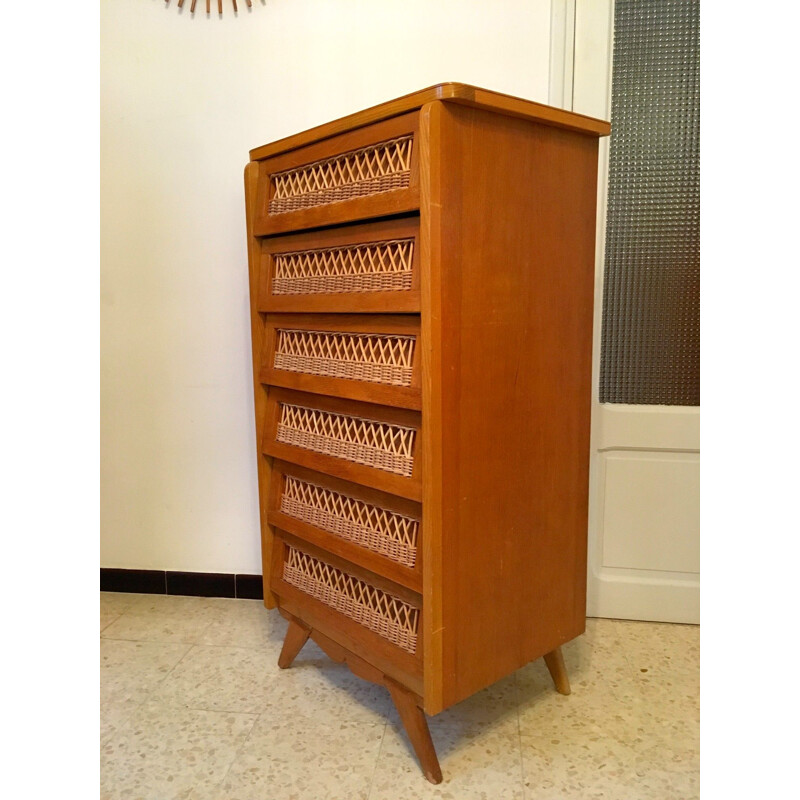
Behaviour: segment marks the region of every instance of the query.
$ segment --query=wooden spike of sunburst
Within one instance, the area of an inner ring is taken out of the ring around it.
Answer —
[[[223,10],[223,0],[217,0],[218,13],[222,16]],[[197,0],[192,0],[189,13],[194,14],[197,2]],[[206,0],[206,13],[211,14],[211,0]],[[237,0],[231,0],[234,13],[238,12]],[[185,0],[178,0],[177,6],[180,10],[183,7]],[[252,0],[245,0],[248,7],[252,9]],[[165,2],[168,6],[171,0],[165,0]]]

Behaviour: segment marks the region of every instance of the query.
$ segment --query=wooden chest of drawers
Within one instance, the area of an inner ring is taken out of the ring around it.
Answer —
[[[291,621],[279,664],[287,668],[310,635],[331,657],[390,690],[427,778],[437,783],[442,778],[424,715],[437,713],[542,655],[560,691],[570,691],[559,647],[584,631],[596,184],[598,139],[610,131],[605,122],[460,84],[442,84],[256,149],[245,171],[255,398],[265,600]]]

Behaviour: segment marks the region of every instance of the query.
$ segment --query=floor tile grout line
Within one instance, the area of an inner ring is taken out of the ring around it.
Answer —
[[[121,617],[121,614],[116,616],[100,628],[100,634]],[[101,638],[105,638],[103,637],[101,636]]]
[[[383,730],[379,747],[372,773],[369,781],[367,795],[367,800],[369,800],[372,796],[375,777],[379,764],[388,725],[388,719],[384,719]]]
[[[186,645],[194,647],[199,647],[219,649],[228,649],[245,650],[253,652],[269,652],[274,649],[272,645],[266,645],[254,646],[239,644],[212,644],[203,642],[148,639],[133,639],[114,636],[100,636],[102,641],[122,641],[134,643],[161,645]],[[280,648],[279,641],[274,647]]]
[[[191,644],[174,665],[167,671],[162,678],[154,683],[152,687],[145,692],[141,701],[135,705],[109,737],[105,744],[108,744],[116,737],[143,705],[149,701],[153,693],[183,660],[191,650],[193,646]],[[109,640],[112,641],[131,641],[129,640]]]
[[[224,784],[227,779],[230,772],[243,750],[245,746],[249,741],[263,712],[260,712],[254,716],[254,720],[247,734],[233,756],[224,775],[217,785],[220,790],[224,790]],[[233,713],[231,712],[221,712],[224,713]]]

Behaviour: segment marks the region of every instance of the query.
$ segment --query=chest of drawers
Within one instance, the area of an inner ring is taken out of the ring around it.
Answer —
[[[427,778],[438,783],[442,776],[425,720],[540,656],[544,657],[559,691],[570,691],[559,647],[584,631],[596,187],[598,138],[609,133],[608,123],[461,84],[442,84],[253,150],[245,170],[256,422],[265,602],[290,620],[279,666],[287,668],[309,637],[358,675],[388,687]]]

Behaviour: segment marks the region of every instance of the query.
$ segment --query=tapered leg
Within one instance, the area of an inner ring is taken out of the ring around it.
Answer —
[[[568,696],[571,692],[570,684],[560,646],[554,650],[544,655],[544,659],[558,692]]]
[[[434,784],[439,784],[442,780],[442,773],[430,734],[425,714],[418,704],[418,697],[390,679],[386,679],[386,684],[425,776],[428,781]]]
[[[289,625],[278,661],[278,666],[283,669],[288,668],[292,663],[310,636],[311,630],[293,619],[289,621]]]

